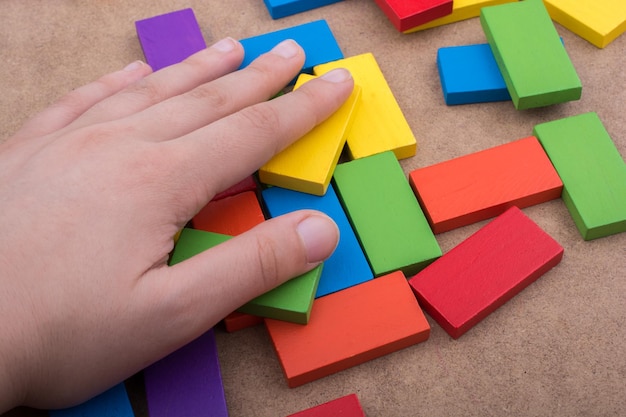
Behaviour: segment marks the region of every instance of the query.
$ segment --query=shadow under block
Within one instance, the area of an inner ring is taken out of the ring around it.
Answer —
[[[513,205],[523,208],[559,198],[563,188],[563,183],[539,141],[533,136],[511,142],[409,172],[409,182],[423,209],[433,230],[437,234],[497,216]]]
[[[47,411],[50,417],[108,417],[112,416],[121,417],[134,417],[134,413],[125,387],[124,383],[119,383],[103,393],[83,403],[70,408],[51,410]]]
[[[520,210],[516,207],[512,207],[462,242],[415,276],[409,279],[409,284],[413,289],[422,308],[453,338],[458,338],[541,276],[560,262],[563,255],[563,248]]]
[[[375,0],[376,4],[380,8],[397,30],[402,32],[442,17],[451,14],[453,9],[453,0]]]
[[[274,157],[259,169],[258,173],[260,182],[293,190],[320,196],[325,194],[342,151],[359,107],[361,94],[361,88],[356,84],[351,94],[341,107],[331,116]],[[315,76],[302,73],[296,82],[294,90]]]
[[[311,408],[292,414],[286,417],[355,417],[366,417],[363,411],[358,398],[356,394],[350,394],[345,396],[335,399]]]
[[[480,21],[504,79],[516,109],[524,109],[540,107],[580,99],[582,91],[581,82],[550,17],[541,0],[527,0],[523,1],[481,8]]]
[[[191,223],[194,229],[196,229],[228,235],[234,236],[245,232],[265,221],[265,218],[256,194],[254,191],[247,191],[235,195],[210,202],[197,213],[192,219]]]
[[[343,0],[263,0],[266,6],[270,15],[273,19],[277,19],[289,16],[307,11],[342,1]]]
[[[544,0],[545,6],[553,20],[599,48],[604,48],[626,30],[626,2],[622,0]]]
[[[319,65],[314,68],[315,75],[321,75],[335,68],[347,68],[351,73],[355,83],[361,87],[361,103],[347,139],[348,153],[351,159],[358,159],[390,150],[394,152],[399,160],[416,155],[417,143],[412,131],[383,74],[374,57],[371,53],[365,53],[325,64]]]
[[[322,264],[310,271],[286,282],[264,294],[259,296],[240,307],[237,311],[258,316],[273,318],[303,324],[308,322],[310,314],[322,269]],[[230,236],[199,230],[184,228],[170,258],[170,265],[174,265],[228,240],[232,237]]]
[[[439,48],[437,54],[437,65],[445,103],[449,105],[469,104],[483,102],[506,101],[511,100],[506,84],[488,43]]]
[[[147,62],[154,71],[182,61],[191,55],[206,48],[206,43],[192,9],[189,8],[141,20],[135,22],[136,31]]]
[[[301,72],[308,73],[312,73],[314,66],[343,58],[343,54],[328,24],[324,19],[315,21],[240,40],[245,52],[243,61],[240,67],[242,68],[248,65],[256,58],[262,54],[268,52],[279,43],[287,39],[292,39],[298,43],[305,51],[306,58]]]
[[[157,362],[146,368],[143,372],[148,412],[151,417],[190,416],[199,417],[227,417],[228,413],[214,332],[211,330]]]
[[[393,273],[317,299],[314,305],[310,322],[305,326],[269,319],[265,321],[267,329],[280,362],[289,387],[293,388],[401,349],[427,340],[430,333],[430,327],[408,284],[407,280],[400,270]]]
[[[626,164],[595,111],[535,125],[534,133],[538,138],[555,167],[564,185],[562,198],[584,240],[590,240],[626,231]]]
[[[460,21],[479,16],[480,14],[480,9],[483,7],[507,3],[518,0],[453,0],[453,6],[452,13],[442,17],[438,18],[427,23],[416,26],[402,32],[406,34],[411,33]]]
[[[376,277],[400,269],[407,275],[412,275],[442,255],[437,241],[399,163],[391,151],[337,165],[334,178],[337,193]]]
[[[354,232],[332,186],[324,196],[317,196],[289,190],[278,187],[272,187],[262,191],[262,196],[270,215],[275,217],[301,209],[309,209],[321,211],[333,219],[339,229],[340,235],[338,244],[332,255],[325,262],[315,297],[320,297],[361,283],[373,278],[373,274]]]
[[[232,333],[246,328],[255,326],[263,323],[263,318],[261,317],[235,311],[224,318],[223,323],[227,332]]]

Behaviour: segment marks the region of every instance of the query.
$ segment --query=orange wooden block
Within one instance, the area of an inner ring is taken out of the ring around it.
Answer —
[[[209,202],[192,220],[192,227],[196,229],[217,233],[233,236],[238,235],[263,222],[265,218],[255,192],[251,191],[247,191],[241,193]]]
[[[316,299],[307,325],[300,325],[266,318],[265,322],[289,386],[292,388],[429,339],[430,327],[404,275],[400,270],[341,291]]]
[[[499,215],[513,205],[521,208],[537,204],[560,197],[563,187],[561,180],[538,140],[533,136],[426,167],[417,169],[409,173],[409,181],[435,233],[440,233]]]
[[[230,333],[234,332],[263,323],[263,319],[262,317],[236,311],[226,316],[223,321],[225,326],[226,331]]]

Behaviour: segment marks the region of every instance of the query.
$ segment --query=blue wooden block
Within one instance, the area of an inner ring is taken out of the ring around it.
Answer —
[[[262,54],[267,52],[283,40],[292,39],[298,43],[305,51],[306,57],[302,72],[312,74],[314,66],[340,59],[344,57],[330,28],[325,20],[318,20],[312,22],[240,40],[244,48],[245,54],[241,67],[242,68],[248,65],[256,58]]]
[[[447,105],[455,105],[485,102],[510,101],[511,97],[489,43],[458,46],[443,47],[438,50],[437,57],[437,63],[444,99]]]
[[[342,1],[340,0],[263,0],[272,18],[277,19],[303,12]]]
[[[340,239],[334,253],[325,261],[315,297],[320,297],[364,282],[373,278],[373,274],[352,228],[331,184],[324,196],[318,196],[277,187],[273,187],[263,190],[262,197],[270,215],[274,217],[301,209],[313,209],[323,212],[335,221],[340,231]]]
[[[228,412],[222,380],[214,331],[210,330],[195,340],[145,369],[144,376],[147,404],[150,417],[184,416],[207,417],[228,417]]]
[[[141,20],[135,22],[136,31],[147,63],[156,71],[167,66],[178,63],[195,53],[207,47],[199,26],[192,9],[185,9]]]
[[[439,49],[437,55],[437,62],[445,103],[449,105],[453,105],[512,100],[489,44],[481,44],[445,47]]]
[[[48,413],[50,417],[109,417],[113,416],[120,417],[134,417],[134,413],[128,397],[126,389],[122,382],[101,394],[83,403],[76,406],[64,409],[54,410],[50,410]]]

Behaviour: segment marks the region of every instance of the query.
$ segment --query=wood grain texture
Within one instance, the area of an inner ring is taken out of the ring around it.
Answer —
[[[526,207],[559,198],[563,187],[561,180],[539,142],[534,135],[488,149],[411,171],[409,175],[409,181],[435,233],[440,233],[499,215],[511,206]]]
[[[424,310],[441,325],[452,338],[458,338],[541,276],[560,262],[563,255],[563,248],[520,210],[516,207],[512,207],[462,242],[415,276],[410,278],[409,282]]]

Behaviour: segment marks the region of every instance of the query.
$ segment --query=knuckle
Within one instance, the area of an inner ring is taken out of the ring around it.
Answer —
[[[257,236],[257,253],[256,251],[259,272],[261,276],[262,284],[265,288],[274,288],[279,284],[281,275],[281,265],[278,248],[275,242],[271,239],[261,236]]]
[[[257,135],[270,135],[274,132],[279,132],[281,127],[281,118],[277,109],[269,105],[263,105],[268,103],[264,103],[252,106],[251,106],[241,111],[240,115],[248,126],[254,130]]]
[[[141,79],[127,87],[124,93],[126,96],[132,98],[137,97],[139,100],[148,102],[149,103],[156,103],[162,100],[162,89],[160,88],[152,82],[144,78],[145,79]]]
[[[189,97],[195,100],[202,101],[203,105],[207,105],[211,108],[228,108],[232,106],[232,100],[230,94],[222,89],[216,87],[210,84],[192,89],[188,94]]]

